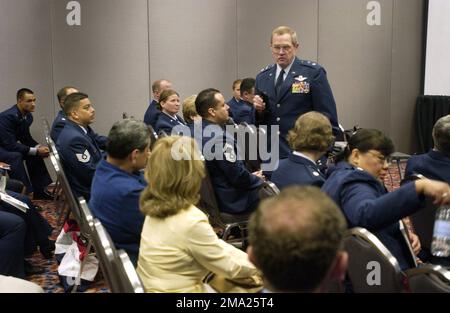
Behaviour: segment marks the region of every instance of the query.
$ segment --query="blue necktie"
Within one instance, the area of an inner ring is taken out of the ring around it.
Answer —
[[[278,96],[280,92],[282,84],[283,84],[285,71],[282,69],[278,77],[275,85],[276,95]]]

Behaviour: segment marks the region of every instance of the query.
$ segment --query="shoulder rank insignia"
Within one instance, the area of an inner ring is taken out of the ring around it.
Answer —
[[[83,163],[87,163],[89,162],[91,157],[89,151],[87,150],[82,154],[76,154],[76,156],[79,162]]]

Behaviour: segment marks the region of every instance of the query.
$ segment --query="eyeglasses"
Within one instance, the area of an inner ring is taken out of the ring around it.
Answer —
[[[382,164],[387,163],[389,166],[392,162],[392,158],[389,156],[387,156],[387,157],[378,152],[373,152],[369,151],[366,153],[368,153],[377,158]]]
[[[272,46],[272,49],[273,51],[278,53],[282,50],[286,52],[290,52],[293,48],[294,47],[286,45],[284,46]]]

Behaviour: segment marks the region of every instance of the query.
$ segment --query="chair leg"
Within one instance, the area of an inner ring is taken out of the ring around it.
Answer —
[[[88,243],[86,250],[87,251],[86,256],[81,262],[80,264],[80,268],[77,276],[75,282],[74,286],[71,292],[71,293],[75,293],[80,285],[81,285],[81,277],[84,266],[86,262],[92,246],[92,240],[90,239],[89,238]]]

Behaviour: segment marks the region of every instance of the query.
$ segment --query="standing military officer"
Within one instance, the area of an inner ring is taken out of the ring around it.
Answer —
[[[29,89],[23,88],[17,91],[17,104],[0,114],[0,160],[1,160],[11,165],[10,177],[21,181],[26,187],[29,194],[33,193],[36,199],[48,199],[49,197],[44,190],[52,182],[43,159],[49,156],[49,148],[36,142],[32,137],[30,133],[30,127],[33,122],[33,117],[31,113],[34,112],[36,105],[36,97],[33,91]],[[25,169],[23,162],[25,160],[27,171]]]
[[[256,91],[259,95],[254,97],[254,104],[261,125],[279,125],[279,136],[280,158],[286,158],[289,154],[290,149],[286,137],[288,133],[294,126],[296,119],[301,115],[310,111],[318,111],[329,118],[336,136],[339,132],[339,127],[335,101],[326,76],[326,71],[318,64],[314,62],[301,60],[296,57],[296,53],[299,47],[296,32],[285,26],[280,26],[273,30],[270,45],[274,59],[276,63],[268,66],[259,73],[256,78]],[[263,102],[264,97],[268,103]]]
[[[67,177],[71,187],[76,197],[82,196],[88,201],[90,198],[90,192],[92,180],[98,163],[102,158],[102,153],[95,139],[97,135],[89,126],[94,120],[95,115],[95,111],[87,95],[83,93],[74,93],[66,97],[64,104],[64,111],[67,117],[66,124],[57,140],[56,147],[61,157],[62,164],[66,172]]]

